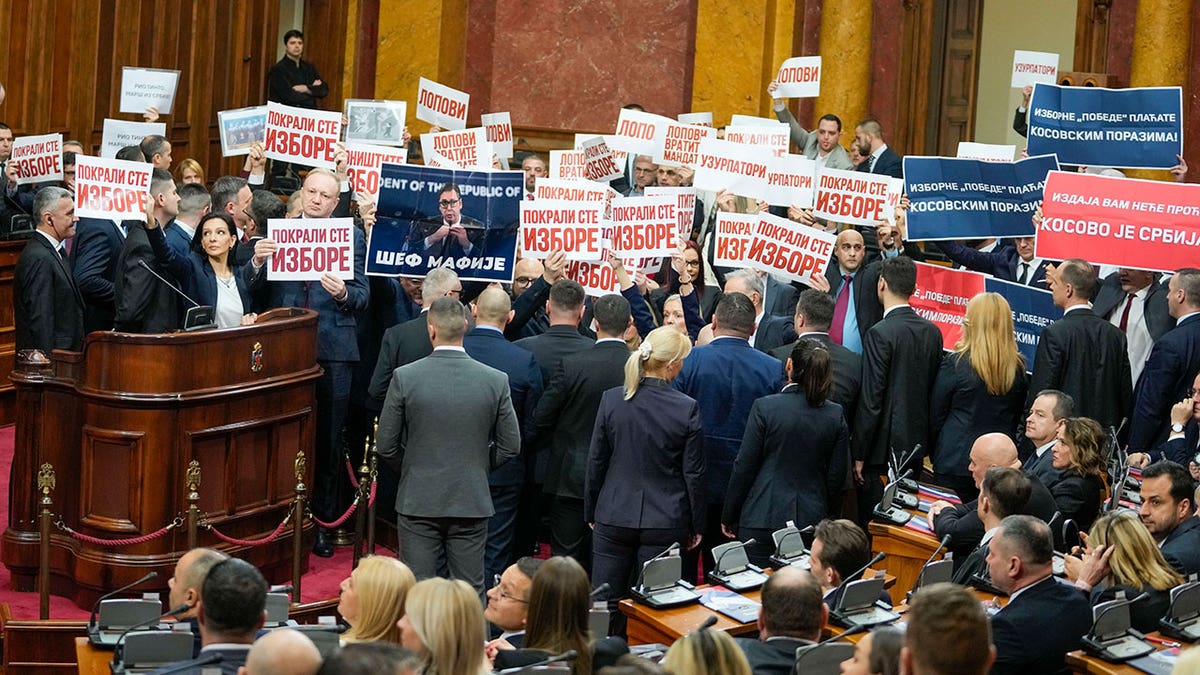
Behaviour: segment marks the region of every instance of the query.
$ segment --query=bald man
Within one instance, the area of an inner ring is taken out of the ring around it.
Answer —
[[[789,566],[781,569],[768,578],[762,589],[761,606],[757,622],[759,634],[757,639],[735,638],[755,674],[791,674],[796,661],[796,649],[818,642],[828,618],[828,606],[823,602],[821,585],[809,571]]]
[[[879,276],[880,260],[866,264],[867,253],[862,235],[851,228],[840,233],[835,243],[833,263],[827,268],[825,277],[828,282],[827,292],[835,299],[834,317],[829,332],[832,340],[858,354],[863,354],[863,338],[869,329],[882,318],[883,308],[876,291]]]
[[[542,261],[537,258],[520,258],[514,267],[514,275],[511,287],[511,296],[514,301],[530,290],[538,280],[544,276],[546,269]],[[531,337],[545,332],[549,326],[549,320],[545,308],[545,298],[539,303],[535,303],[530,310],[525,312],[521,326],[514,325],[510,326],[511,331],[520,331],[516,338]]]
[[[962,561],[979,546],[985,532],[984,526],[977,512],[978,500],[957,506],[945,501],[932,502],[929,513],[936,534],[939,538],[950,534],[951,539],[948,546],[956,561]],[[981,487],[985,473],[992,467],[1007,467],[1021,469],[1021,464],[1014,441],[1009,436],[999,433],[991,433],[977,438],[971,448],[969,468],[977,488]],[[1029,499],[1020,513],[1037,517],[1048,522],[1057,509],[1053,498],[1046,486],[1036,477],[1031,476],[1032,488]]]
[[[198,622],[200,591],[209,570],[218,563],[226,559],[228,555],[218,550],[207,548],[196,548],[185,553],[176,564],[172,578],[168,579],[169,601],[169,608],[176,608],[186,605],[187,609],[182,613],[177,615],[179,620],[190,624],[194,638],[193,657],[199,652],[201,646]]]
[[[315,675],[322,664],[322,658],[317,648],[309,638],[296,630],[281,628],[269,632],[257,640],[249,651],[245,664],[238,669],[238,675]]]

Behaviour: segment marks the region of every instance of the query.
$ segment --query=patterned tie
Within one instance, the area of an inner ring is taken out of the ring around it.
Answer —
[[[843,284],[836,299],[832,324],[829,332],[831,340],[835,343],[841,345],[843,342],[843,329],[850,299],[852,278],[850,275],[842,275]]]

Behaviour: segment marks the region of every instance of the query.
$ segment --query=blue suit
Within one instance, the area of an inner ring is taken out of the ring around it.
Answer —
[[[1167,439],[1170,423],[1170,410],[1173,404],[1183,399],[1200,369],[1200,315],[1194,315],[1181,322],[1156,341],[1137,384],[1129,441],[1129,452],[1145,452]]]
[[[999,279],[1017,283],[1019,276],[1018,267],[1021,260],[1014,246],[998,246],[992,252],[982,252],[956,241],[938,241],[937,244],[951,260],[971,270],[991,275]],[[1025,285],[1045,290],[1045,270],[1047,261],[1043,260],[1032,272]]]
[[[166,237],[166,242],[175,253],[178,256],[182,257],[188,255],[191,251],[192,236],[188,235],[175,219],[173,219],[162,228]]]
[[[78,222],[72,250],[73,272],[75,283],[84,300],[84,320],[85,334],[97,330],[111,330],[114,324],[115,310],[115,281],[118,260],[123,248],[124,238],[114,221],[105,219],[81,218]]]
[[[201,305],[216,306],[218,296],[217,281],[214,270],[204,254],[188,251],[181,257],[172,246],[169,233],[165,234],[162,228],[146,229],[151,246],[157,259],[167,266],[173,276],[180,280],[183,291]],[[251,313],[251,285],[261,282],[262,274],[255,275],[251,266],[231,266],[243,307],[243,313]]]

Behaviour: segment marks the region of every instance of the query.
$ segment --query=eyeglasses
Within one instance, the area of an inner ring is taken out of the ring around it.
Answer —
[[[438,203],[440,207],[445,208],[451,207],[457,204],[462,200],[458,199],[455,199],[453,200],[440,200]]]
[[[448,290],[447,295],[451,295],[456,297],[460,296],[462,292],[461,288],[457,289]]]
[[[498,593],[501,598],[524,604],[529,604],[527,600],[521,599],[514,596],[501,589],[500,590],[501,577],[500,573],[493,576],[493,587],[496,588]]]
[[[691,267],[700,267],[701,263],[702,262],[698,259],[694,260],[685,260],[684,265]]]
[[[1189,388],[1186,392],[1187,397],[1194,397],[1199,390],[1194,388]]]
[[[513,285],[517,285],[526,286],[531,285],[535,281],[537,277],[518,277],[513,280]]]

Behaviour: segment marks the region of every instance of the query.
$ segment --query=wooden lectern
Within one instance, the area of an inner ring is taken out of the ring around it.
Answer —
[[[273,532],[289,511],[295,494],[297,452],[302,449],[308,461],[304,484],[312,485],[315,383],[322,372],[316,361],[316,312],[286,307],[260,315],[254,325],[222,330],[146,335],[96,331],[87,337],[82,353],[55,351],[50,361],[19,354],[11,378],[17,390],[16,438],[9,495],[9,524],[3,536],[2,560],[11,572],[15,590],[34,590],[38,571],[39,543],[37,472],[44,462],[52,465],[57,477],[52,509],[73,531],[108,540],[134,538],[155,532],[188,512],[186,473],[191,459],[200,462],[199,508],[204,519],[230,538],[257,540]],[[85,544],[56,528],[51,535],[51,590],[88,609],[101,594],[131,582],[152,570],[159,576],[136,590],[166,590],[175,562],[187,549],[187,528],[181,526],[150,542],[117,547]],[[291,576],[292,532],[290,525],[275,542],[252,547],[223,544],[208,530],[199,529],[198,545],[218,547],[259,567],[270,581],[283,581]]]

